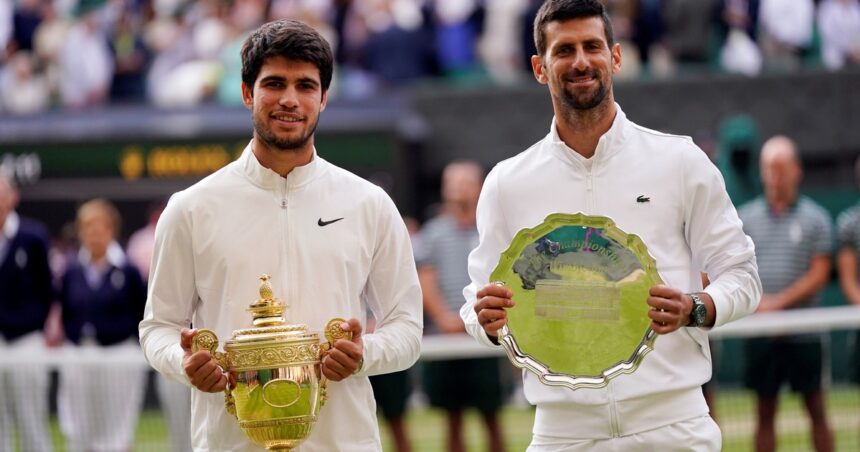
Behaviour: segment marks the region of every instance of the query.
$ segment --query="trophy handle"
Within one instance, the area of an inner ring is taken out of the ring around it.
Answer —
[[[215,360],[222,369],[222,371],[227,372],[229,368],[229,364],[226,353],[216,351],[219,344],[218,337],[214,331],[207,329],[199,329],[192,340],[192,352],[196,352],[202,350],[208,350],[212,355]],[[226,411],[235,417],[236,413],[235,403],[231,391],[228,377],[228,384],[224,391],[225,393],[225,405]]]
[[[325,326],[324,332],[327,342],[323,343],[320,349],[320,362],[331,349],[336,341],[339,339],[344,339],[351,340],[353,335],[351,331],[345,331],[339,326],[347,320],[342,318],[332,318]],[[321,371],[320,380],[320,389],[321,393],[320,398],[320,407],[325,404],[327,397],[327,384],[328,380]]]

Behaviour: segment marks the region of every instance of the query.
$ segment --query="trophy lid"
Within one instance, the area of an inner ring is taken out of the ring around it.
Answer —
[[[230,345],[276,341],[280,342],[285,341],[289,342],[313,339],[318,341],[318,333],[309,333],[307,325],[301,324],[287,324],[284,314],[288,306],[279,299],[274,297],[269,275],[260,275],[259,299],[252,303],[246,310],[252,314],[254,328],[238,329],[234,331],[232,339],[225,346]]]

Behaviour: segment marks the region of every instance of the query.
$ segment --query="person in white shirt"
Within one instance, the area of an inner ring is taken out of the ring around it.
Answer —
[[[821,47],[822,59],[826,67],[835,70],[847,65],[860,65],[860,3],[856,0],[823,0],[819,6],[817,18],[818,22],[818,29],[821,34]]]
[[[71,27],[66,35],[59,59],[60,73],[60,98],[62,106],[69,109],[80,109],[93,107],[106,102],[113,74],[114,63],[106,36],[101,27],[100,18],[101,11],[97,6],[83,4],[78,7],[80,16],[75,25]]]
[[[690,138],[664,134],[631,123],[614,100],[612,78],[622,68],[621,46],[614,42],[611,23],[599,0],[547,0],[537,14],[534,25],[537,54],[532,57],[533,72],[540,83],[548,86],[555,116],[548,135],[523,153],[496,165],[484,183],[477,209],[479,244],[469,256],[470,285],[463,290],[466,301],[460,312],[468,333],[484,345],[498,347],[498,330],[508,322],[506,309],[517,303],[510,288],[491,284],[490,275],[518,230],[538,226],[550,213],[580,213],[611,217],[621,230],[640,236],[655,260],[664,285],[653,285],[647,298],[651,330],[661,335],[635,372],[616,376],[604,388],[571,390],[565,387],[543,385],[535,374],[524,373],[524,395],[537,408],[530,451],[634,450],[639,451],[720,451],[720,430],[710,416],[700,387],[711,378],[712,369],[706,328],[718,326],[755,312],[761,292],[753,247],[727,194],[719,171]],[[703,290],[701,272],[707,273],[711,283]]]
[[[235,329],[252,327],[247,308],[258,291],[258,275],[269,274],[275,295],[287,304],[286,320],[321,330],[329,319],[339,317],[350,319],[340,326],[353,337],[336,341],[332,350],[322,359],[321,371],[329,380],[327,400],[308,439],[300,445],[299,451],[380,451],[381,444],[369,376],[408,369],[418,358],[423,324],[420,290],[408,233],[394,204],[381,188],[325,161],[315,152],[314,133],[321,112],[325,107],[333,69],[331,46],[312,28],[296,20],[279,20],[264,25],[249,35],[242,49],[242,91],[244,104],[252,113],[254,136],[239,159],[184,191],[173,195],[158,221],[146,311],[140,326],[141,344],[148,362],[166,377],[197,387],[192,393],[192,444],[195,451],[259,451],[243,434],[236,419],[225,411],[223,393],[229,381],[208,351],[190,352],[195,330],[184,329],[188,325],[211,329],[221,338],[229,338]],[[377,323],[372,334],[362,335],[368,307]]]
[[[811,45],[812,41],[815,18],[815,5],[813,0],[761,0],[759,8],[759,42],[764,58],[764,64],[768,69],[783,70],[793,70],[800,67],[802,54]]]

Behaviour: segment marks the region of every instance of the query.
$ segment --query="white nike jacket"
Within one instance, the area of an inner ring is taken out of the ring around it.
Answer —
[[[478,323],[474,309],[477,291],[486,284],[501,255],[519,230],[539,225],[549,213],[582,213],[611,217],[622,231],[640,236],[657,263],[658,271],[665,283],[687,292],[702,291],[700,272],[707,272],[712,283],[704,290],[712,296],[716,307],[716,327],[754,312],[761,293],[752,241],[743,232],[742,225],[728,197],[721,174],[690,138],[664,134],[636,126],[619,109],[611,129],[600,138],[595,155],[587,160],[561,142],[553,120],[549,135],[525,151],[496,165],[486,179],[476,212],[481,244],[469,256],[469,271],[472,283],[463,290],[466,302],[460,311],[468,332],[486,346],[494,346]],[[529,402],[537,406],[534,433],[550,437],[576,439],[604,439],[633,434],[706,414],[708,410],[700,386],[711,378],[711,360],[706,330],[695,328],[683,328],[656,339],[655,350],[646,355],[640,367],[632,374],[620,375],[602,389],[571,389],[543,385],[531,372],[525,372],[524,392]]]
[[[249,145],[238,160],[172,197],[158,224],[145,317],[140,326],[141,345],[149,363],[166,377],[189,384],[183,371],[179,329],[188,325],[215,330],[223,346],[235,329],[253,327],[246,308],[258,298],[259,275],[270,274],[275,296],[288,303],[287,322],[307,324],[311,331],[321,331],[328,320],[335,317],[357,318],[366,326],[366,304],[378,321],[374,333],[363,335],[364,365],[358,374],[328,385],[328,398],[308,439],[298,451],[381,451],[372,389],[367,376],[409,368],[419,356],[423,320],[420,289],[408,234],[396,207],[382,189],[316,156],[309,164],[294,169],[286,179],[259,164]],[[192,441],[195,451],[259,451],[240,430],[237,420],[225,412],[223,393],[210,394],[192,390]]]

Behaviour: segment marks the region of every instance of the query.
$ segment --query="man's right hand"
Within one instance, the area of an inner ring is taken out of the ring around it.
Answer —
[[[197,329],[192,329],[182,328],[180,343],[185,353],[183,361],[183,368],[192,385],[201,391],[214,393],[224,391],[228,384],[228,377],[208,350],[200,350],[196,352],[192,352],[192,341],[197,332]]]
[[[495,340],[498,336],[498,330],[507,324],[507,314],[505,309],[514,306],[513,295],[512,291],[506,287],[494,283],[490,283],[478,291],[476,296],[477,302],[474,307],[479,324],[481,325],[488,337]]]

